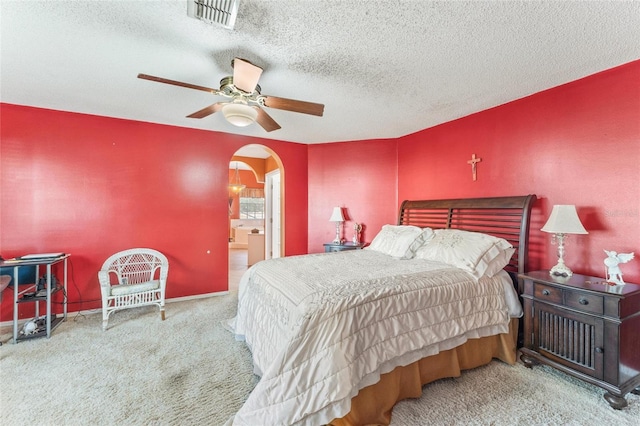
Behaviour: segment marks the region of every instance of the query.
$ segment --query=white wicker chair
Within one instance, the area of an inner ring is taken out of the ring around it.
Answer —
[[[98,273],[102,297],[103,330],[106,330],[110,314],[118,310],[155,304],[159,307],[162,320],[165,320],[165,291],[169,265],[166,256],[155,250],[147,248],[135,248],[116,253],[107,259]]]

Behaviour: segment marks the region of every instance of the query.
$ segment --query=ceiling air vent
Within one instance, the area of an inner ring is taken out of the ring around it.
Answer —
[[[233,29],[236,19],[239,4],[239,0],[188,0],[187,5],[187,12],[188,16],[204,21],[208,23],[219,24],[228,29]]]

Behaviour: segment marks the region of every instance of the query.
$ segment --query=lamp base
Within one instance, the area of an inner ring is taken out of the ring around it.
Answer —
[[[336,234],[334,239],[332,242],[332,244],[342,244],[343,241],[342,240],[340,233],[340,222],[336,222]]]
[[[554,276],[571,277],[573,274],[569,267],[567,267],[564,261],[564,241],[567,236],[565,233],[556,233],[553,237],[557,240],[558,248],[558,262],[550,271],[550,275]]]
[[[560,262],[554,266],[550,271],[550,275],[555,276],[569,277],[573,275],[573,272],[562,262]]]

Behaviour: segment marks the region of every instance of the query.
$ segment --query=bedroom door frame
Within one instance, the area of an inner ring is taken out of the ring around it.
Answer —
[[[282,187],[281,183],[282,179],[281,169],[277,169],[265,174],[265,259],[277,258],[282,256]]]

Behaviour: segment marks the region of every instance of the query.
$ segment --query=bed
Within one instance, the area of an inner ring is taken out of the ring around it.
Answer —
[[[239,287],[237,316],[228,323],[238,338],[246,341],[252,353],[255,372],[262,378],[232,421],[234,425],[322,425],[389,424],[393,405],[399,400],[420,396],[422,385],[441,378],[459,376],[461,371],[489,363],[494,357],[510,364],[515,364],[519,317],[522,311],[518,299],[522,289],[516,274],[526,271],[530,214],[535,195],[525,196],[402,202],[396,225],[385,225],[366,250],[293,256],[260,262],[244,273]]]

